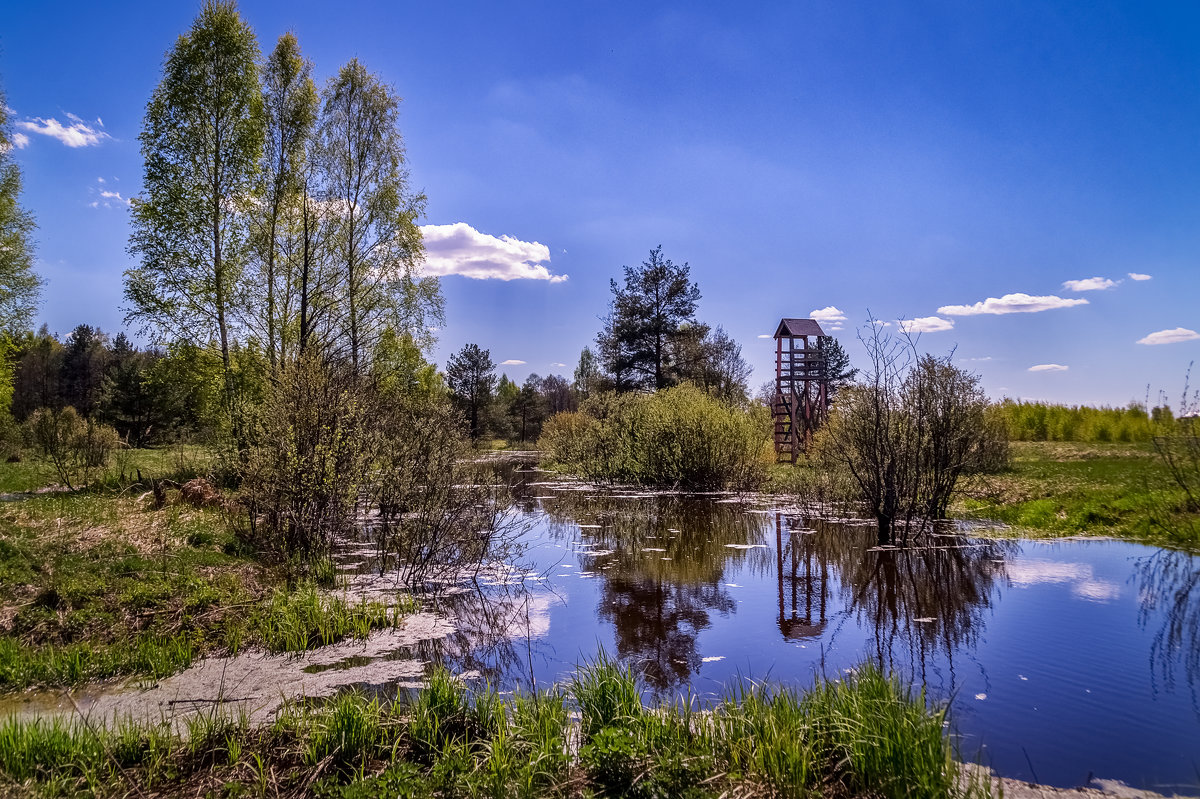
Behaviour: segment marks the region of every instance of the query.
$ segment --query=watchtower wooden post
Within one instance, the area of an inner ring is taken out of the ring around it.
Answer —
[[[776,390],[772,405],[775,451],[779,462],[795,462],[800,452],[808,446],[814,433],[824,421],[828,408],[828,387],[827,362],[819,341],[826,335],[814,319],[783,318],[774,335],[776,343]]]

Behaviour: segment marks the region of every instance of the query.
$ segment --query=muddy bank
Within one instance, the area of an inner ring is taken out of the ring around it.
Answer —
[[[89,686],[73,691],[49,691],[9,697],[0,702],[0,717],[85,719],[91,724],[109,724],[129,720],[146,723],[167,723],[182,731],[189,716],[217,711],[234,717],[245,715],[253,726],[272,722],[275,712],[287,701],[328,697],[351,685],[420,688],[427,664],[421,659],[391,656],[423,642],[447,637],[456,630],[452,619],[425,611],[406,618],[401,627],[376,633],[364,640],[351,640],[296,655],[275,655],[252,651],[232,657],[206,659],[177,674],[153,683],[140,678],[99,686]]]
[[[1133,788],[1119,781],[1095,779],[1089,783],[1089,787],[1071,788],[1058,788],[1010,779],[1003,778],[994,780],[997,792],[1007,799],[1115,799],[1183,799],[1176,794],[1169,797],[1150,791]]]

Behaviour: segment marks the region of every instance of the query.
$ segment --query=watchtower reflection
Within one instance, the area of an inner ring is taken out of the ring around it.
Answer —
[[[818,638],[825,632],[828,623],[826,614],[829,595],[829,563],[817,546],[812,534],[816,531],[801,527],[798,519],[775,512],[777,573],[778,579],[778,626],[785,639],[795,641]]]

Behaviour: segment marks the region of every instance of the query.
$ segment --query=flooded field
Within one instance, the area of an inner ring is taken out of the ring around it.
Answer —
[[[539,577],[523,581],[529,592],[506,601],[510,612],[490,621],[462,600],[463,633],[433,643],[459,670],[480,673],[507,687],[560,680],[600,648],[638,665],[653,693],[713,696],[738,679],[761,679],[804,686],[817,672],[832,676],[870,657],[925,687],[933,698],[949,702],[964,759],[980,759],[1002,775],[1067,787],[1105,778],[1166,793],[1200,795],[1200,557],[1114,540],[1031,541],[948,535],[935,537],[928,547],[906,551],[874,548],[872,524],[816,519],[758,498],[702,497],[594,490],[544,480],[531,473],[522,507],[530,522],[526,558]]]
[[[400,629],[294,656],[247,655],[210,660],[156,684],[137,680],[76,693],[30,694],[7,701],[6,713],[70,714],[76,706],[95,718],[134,716],[151,720],[207,710],[221,702],[262,721],[289,698],[329,696],[351,687],[389,698],[406,694],[433,664],[444,664],[466,680],[487,680],[504,690],[544,686],[568,678],[576,665],[603,650],[639,667],[649,693],[670,698],[686,694],[702,705],[744,678],[804,687],[817,675],[835,676],[870,658],[923,687],[936,701],[949,702],[963,760],[979,759],[1003,776],[1067,787],[1108,779],[1168,794],[1200,795],[1200,557],[1105,539],[1034,541],[945,533],[917,549],[876,548],[872,523],[819,518],[762,496],[690,495],[600,489],[526,468],[516,474],[517,505],[510,519],[522,550],[514,563],[489,569],[433,600]],[[380,571],[367,540],[347,546],[340,555],[348,594],[386,596],[399,586],[395,572]]]

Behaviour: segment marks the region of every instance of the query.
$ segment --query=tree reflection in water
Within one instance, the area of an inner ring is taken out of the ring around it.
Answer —
[[[1182,665],[1191,690],[1193,706],[1200,714],[1200,697],[1197,692],[1200,681],[1200,556],[1184,551],[1162,549],[1136,563],[1135,572],[1139,591],[1141,624],[1145,627],[1161,620],[1161,625],[1155,634],[1151,647],[1152,672],[1156,681],[1160,679],[1167,690],[1174,689],[1177,666]]]
[[[724,584],[726,571],[732,564],[746,564],[761,572],[770,562],[765,540],[765,518],[745,513],[739,505],[677,495],[632,496],[619,494],[582,496],[566,492],[544,504],[553,536],[570,541],[577,533],[576,523],[598,525],[583,530],[587,541],[580,554],[580,567],[602,579],[598,617],[613,624],[615,653],[640,667],[650,688],[661,693],[686,685],[702,663],[697,643],[700,632],[710,626],[713,614],[729,615],[736,606]]]
[[[1016,542],[972,539],[949,534],[931,537],[925,547],[877,548],[872,525],[815,519],[798,519],[776,514],[779,627],[785,638],[826,638],[832,643],[843,624],[852,619],[858,628],[869,631],[870,656],[889,669],[901,671],[925,681],[934,655],[944,655],[953,673],[955,652],[974,646],[983,625],[983,614],[991,606],[998,579],[1003,579],[1005,559],[1017,550]],[[836,614],[828,613],[832,580],[839,588]],[[830,616],[839,616],[841,621],[829,631]]]
[[[661,693],[688,684],[702,665],[698,636],[712,624],[714,614],[730,615],[737,607],[726,586],[727,574],[737,569],[777,583],[777,627],[784,640],[820,640],[827,647],[848,620],[871,633],[869,655],[886,665],[924,679],[934,655],[948,657],[952,670],[955,651],[975,643],[1014,542],[967,539],[949,535],[931,537],[929,546],[906,549],[876,548],[869,525],[748,512],[743,505],[677,495],[627,495],[564,491],[541,499],[541,509],[549,515],[551,534],[559,541],[574,542],[579,535],[580,567],[602,581],[598,617],[612,624],[617,655],[640,666],[650,687]]]

